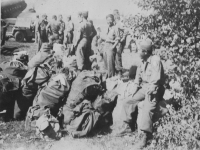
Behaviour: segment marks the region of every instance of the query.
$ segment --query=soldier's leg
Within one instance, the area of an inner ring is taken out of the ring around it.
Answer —
[[[116,70],[120,71],[122,68],[122,49],[123,51],[122,47],[123,48],[121,44],[119,44],[116,49],[117,50],[116,53],[115,62]]]
[[[122,107],[121,116],[123,123],[122,127],[118,132],[117,130],[116,136],[124,136],[124,135],[132,133],[133,130],[134,132],[136,120],[137,116],[136,115],[136,108],[139,102],[144,100],[145,96],[145,92],[144,92],[145,90],[144,89],[140,89],[133,97],[131,96],[127,98],[123,101]]]
[[[89,58],[91,55],[91,51],[90,53],[91,49],[91,45],[90,41],[87,41],[87,46],[86,46],[84,51],[85,63],[84,69],[86,70],[90,70],[91,68],[91,63]]]
[[[143,108],[142,110],[143,114],[142,112],[141,128],[139,128],[143,131],[147,131],[146,132],[152,133],[153,123],[152,118],[153,120],[154,110],[155,112],[157,102],[155,96],[153,95],[147,95],[145,98]]]
[[[137,120],[135,119],[137,118],[132,118],[132,115],[135,113],[136,109],[137,106],[139,102],[143,101],[145,98],[145,91],[142,87],[141,89],[139,89],[137,93],[132,97],[129,97],[123,101],[122,110],[122,118],[124,122],[130,123],[134,120],[133,119]]]
[[[71,33],[71,40],[70,38],[71,45],[73,43],[73,39],[74,35],[72,31]]]
[[[41,37],[40,39],[39,37],[38,46],[38,52],[39,52],[42,45]]]
[[[115,50],[111,49],[107,49],[106,53],[107,57],[107,65],[108,77],[111,77],[115,75],[115,54],[116,54]]]
[[[61,44],[63,44],[64,38],[64,33],[60,34],[62,35],[58,35],[61,36],[59,38],[61,42]]]
[[[72,44],[72,35],[69,31],[68,33],[68,43],[71,44]]]
[[[87,44],[87,40],[86,39],[82,39],[78,45],[76,52],[77,60],[77,65],[79,70],[81,70],[85,69],[85,67],[86,63],[85,58],[87,51],[86,52]]]

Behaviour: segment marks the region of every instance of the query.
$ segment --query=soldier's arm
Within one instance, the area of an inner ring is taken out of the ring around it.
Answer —
[[[113,48],[115,48],[120,41],[120,32],[118,27],[116,25],[114,29],[115,29],[115,40],[114,38],[115,44],[114,42]]]
[[[161,77],[162,73],[162,69],[160,57],[156,56],[153,56],[151,60],[152,68],[152,72],[149,84],[149,88],[147,89],[149,89],[147,93],[150,94],[154,92],[156,92],[158,86],[160,81],[163,79],[161,79],[162,75]]]
[[[96,28],[95,30],[94,26],[92,26],[92,31],[91,38],[93,38],[97,33]]]
[[[141,65],[137,67],[136,76],[135,75],[134,85],[132,93],[132,96],[134,96],[137,92],[140,86],[141,80]]]
[[[74,24],[71,22],[69,22],[68,28],[68,32],[73,32],[74,28]]]
[[[76,37],[76,41],[74,45],[76,47],[80,41],[81,39],[81,35],[83,31],[83,26],[80,25],[80,26],[77,31]]]
[[[40,29],[40,23],[38,22],[37,30],[38,32],[38,36],[40,37],[41,30]]]

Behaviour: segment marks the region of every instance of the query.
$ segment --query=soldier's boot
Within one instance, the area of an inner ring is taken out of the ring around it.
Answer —
[[[120,137],[128,135],[131,135],[133,132],[130,126],[131,125],[127,123],[123,123],[122,128],[120,130],[119,129],[115,135],[116,137]]]
[[[142,132],[139,139],[136,143],[138,144],[134,145],[134,148],[132,149],[137,150],[141,150],[146,147],[151,136],[151,134],[147,132],[142,131]]]

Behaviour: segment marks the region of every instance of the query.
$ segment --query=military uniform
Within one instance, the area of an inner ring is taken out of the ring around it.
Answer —
[[[38,28],[39,22],[39,18],[37,18],[34,23],[35,27],[35,43],[38,43],[39,39],[38,34]]]
[[[126,40],[125,36],[126,38],[126,35],[124,31],[124,27],[122,23],[122,22],[119,21],[116,25],[116,29],[117,27],[119,31],[120,40],[121,39],[117,46],[116,45],[116,49],[115,62],[116,70],[119,70],[117,71],[121,70],[122,66],[122,54],[125,44]]]
[[[92,32],[92,27],[90,23],[86,20],[82,20],[79,25],[78,31],[76,31],[81,33],[80,42],[78,44],[76,52],[77,60],[77,65],[79,70],[85,70],[83,69],[89,70],[91,66],[90,59],[89,61],[90,51],[89,47],[90,41],[90,36]]]
[[[74,33],[73,35],[74,27],[74,25],[72,21],[71,20],[67,22],[66,25],[67,34],[66,37],[67,39],[66,44],[72,44],[73,42]]]
[[[153,55],[155,56],[151,56],[146,60],[148,61],[143,61],[137,71],[135,82],[139,89],[135,95],[133,97],[131,96],[124,100],[122,110],[122,115],[123,121],[129,124],[132,124],[133,119],[135,122],[136,118],[132,118],[134,115],[137,106],[139,102],[144,101],[144,106],[142,110],[142,118],[141,127],[140,129],[147,132],[152,133],[152,124],[153,126],[152,118],[154,114],[154,111],[159,100],[161,100],[164,93],[164,87],[163,89],[164,79],[164,72],[162,64],[159,56]],[[157,92],[156,93],[148,94],[146,93],[150,90],[151,91]],[[141,83],[139,82],[142,81]]]
[[[50,29],[50,33],[52,37],[53,40],[58,40],[59,39],[59,35],[60,25],[59,24],[56,20],[52,22],[47,26],[49,27],[46,27]]]
[[[103,50],[103,56],[105,65],[105,69],[107,70],[108,77],[111,77],[115,75],[115,62],[116,48],[113,49],[113,45],[115,44],[108,41],[105,41],[104,47]],[[119,33],[118,27],[117,29],[116,26],[113,26],[108,28],[107,37],[108,40],[120,40]]]
[[[48,42],[47,28],[46,30],[48,23],[48,22],[44,20],[43,20],[39,23],[38,27],[38,31],[40,35],[39,40],[38,47],[38,51],[39,51],[42,45],[42,43]]]
[[[65,22],[61,20],[59,22],[60,31],[59,29],[59,38],[61,42],[61,44],[63,44],[64,38]]]

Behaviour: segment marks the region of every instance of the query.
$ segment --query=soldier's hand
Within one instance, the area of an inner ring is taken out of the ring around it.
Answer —
[[[153,94],[155,90],[153,89],[148,89],[147,94],[149,95]]]

